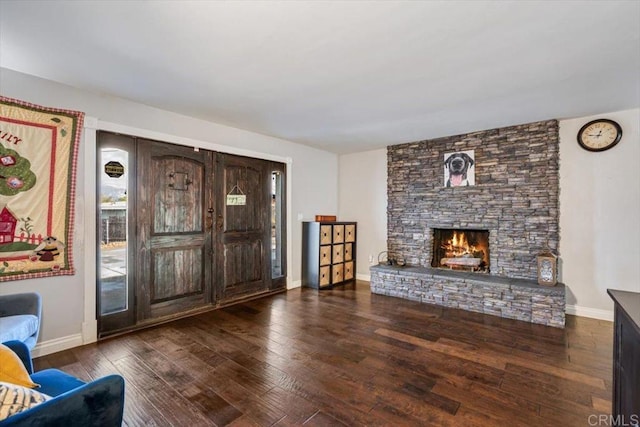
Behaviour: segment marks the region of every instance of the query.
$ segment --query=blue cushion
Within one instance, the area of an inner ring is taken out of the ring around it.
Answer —
[[[57,369],[48,369],[34,373],[31,377],[32,381],[41,385],[36,390],[49,396],[55,397],[66,392],[78,388],[86,383]]]
[[[14,315],[12,316],[0,317],[0,342],[15,340],[24,341],[37,332],[39,325],[38,317],[34,315]]]

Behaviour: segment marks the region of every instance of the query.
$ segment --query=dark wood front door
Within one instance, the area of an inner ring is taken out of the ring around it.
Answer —
[[[218,153],[216,164],[216,208],[217,216],[216,247],[218,267],[217,293],[222,303],[268,291],[271,279],[270,268],[270,204],[271,192],[268,165],[267,161]]]
[[[138,321],[161,318],[212,304],[212,270],[213,266],[212,237],[213,214],[212,205],[212,153],[204,150],[196,151],[192,148],[138,139],[138,159],[137,214],[138,234],[137,239],[138,275]]]
[[[98,317],[100,338],[116,332],[154,323],[261,294],[280,290],[286,287],[285,164],[220,153],[134,137],[101,132],[99,142],[99,218],[101,226],[98,235]],[[105,178],[109,164],[120,165],[121,173],[112,173],[115,177]],[[123,207],[115,213],[116,204],[109,202],[116,196]],[[116,225],[121,223],[123,232],[114,234]]]

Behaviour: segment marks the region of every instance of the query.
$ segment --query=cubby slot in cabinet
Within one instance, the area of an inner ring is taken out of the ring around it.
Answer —
[[[336,284],[340,283],[344,281],[344,264],[334,264],[336,265],[332,265],[332,284]]]
[[[333,226],[333,242],[331,242],[335,244],[338,243],[343,243],[344,241],[344,225],[339,225],[337,224]]]
[[[348,262],[344,262],[344,280],[352,280],[354,277],[354,272],[353,270],[354,262],[352,261]]]
[[[352,250],[353,244],[351,243],[345,243],[344,248],[344,261],[350,261],[353,259],[352,254]]]
[[[331,253],[332,248],[331,244],[326,246],[320,246],[320,266],[326,266],[331,265],[332,253]]]
[[[329,288],[356,280],[356,236],[357,228],[355,222],[303,222],[302,263],[302,286],[318,289]]]
[[[342,244],[334,244],[333,246],[332,244],[333,251],[332,264],[335,264],[344,262],[344,245]]]
[[[330,285],[331,283],[331,278],[330,276],[331,270],[330,266],[322,266],[324,267],[320,267],[319,280],[319,285],[320,287]]]

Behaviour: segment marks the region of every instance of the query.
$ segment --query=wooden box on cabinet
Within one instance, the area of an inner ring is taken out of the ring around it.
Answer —
[[[355,280],[356,258],[356,222],[303,222],[302,261],[302,286],[318,289],[329,288]]]

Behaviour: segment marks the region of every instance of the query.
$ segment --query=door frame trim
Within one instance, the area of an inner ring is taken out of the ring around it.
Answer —
[[[84,283],[84,317],[82,327],[82,336],[83,344],[97,342],[97,335],[96,276],[97,272],[96,267],[96,170],[88,165],[95,165],[97,156],[96,147],[97,131],[101,130],[165,142],[222,153],[237,155],[278,162],[286,164],[286,211],[287,219],[286,223],[287,259],[287,290],[296,287],[299,281],[293,282],[292,277],[292,268],[293,260],[291,199],[292,195],[292,185],[291,172],[293,161],[292,157],[284,157],[222,144],[198,140],[100,120],[91,116],[85,116],[82,148],[84,152],[83,167],[84,189],[83,198],[78,194],[76,201],[76,210],[84,212],[84,230],[79,223],[77,229],[83,232],[75,234],[79,244],[84,245],[84,252],[83,261],[85,266]]]

